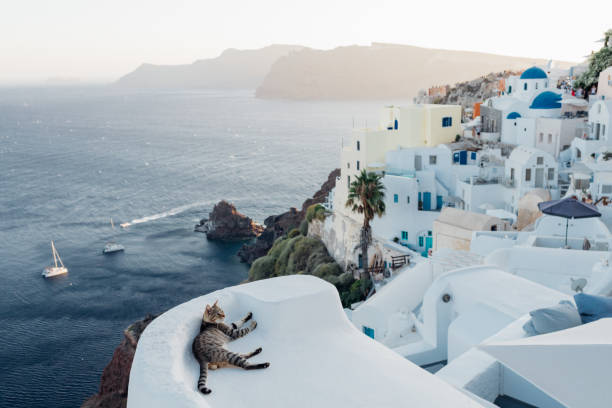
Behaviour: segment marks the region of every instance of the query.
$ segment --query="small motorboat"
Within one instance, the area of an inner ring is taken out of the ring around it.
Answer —
[[[107,242],[103,250],[103,254],[107,254],[124,251],[126,249],[120,244],[112,242]]]
[[[54,266],[48,266],[43,270],[42,275],[43,277],[48,278],[68,273],[68,269],[64,265],[54,245],[54,241],[51,241],[52,252],[54,261]],[[57,265],[59,260],[59,266]]]

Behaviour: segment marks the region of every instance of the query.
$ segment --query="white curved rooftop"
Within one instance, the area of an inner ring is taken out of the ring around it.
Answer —
[[[548,153],[544,151],[534,147],[522,145],[518,145],[520,146],[515,147],[510,154],[509,159],[511,161],[519,163],[525,163],[529,160],[534,156],[541,156],[546,157],[546,161],[553,161],[554,163],[554,158]]]
[[[342,308],[336,289],[329,283],[311,276],[296,275],[264,280],[228,288],[191,300],[172,309],[155,319],[147,328],[140,339],[131,370],[128,397],[128,407],[267,407],[395,407],[399,406],[422,407],[442,406],[463,407],[481,407],[471,398],[358,331],[348,320]],[[254,332],[229,344],[230,349],[239,352],[248,352],[262,345],[264,352],[253,358],[254,362],[271,361],[270,369],[249,371],[227,368],[209,372],[208,383],[213,392],[205,397],[197,391],[198,365],[191,353],[191,343],[199,329],[201,316],[205,306],[217,299],[225,311],[228,321],[238,320],[250,310],[259,324]]]
[[[606,318],[591,323],[560,331],[542,335],[508,341],[492,342],[478,347],[497,359],[568,408],[599,407],[609,407],[612,400],[612,389],[609,385],[609,369],[612,364],[612,319]]]

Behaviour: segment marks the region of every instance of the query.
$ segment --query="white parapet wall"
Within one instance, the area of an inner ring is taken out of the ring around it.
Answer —
[[[482,406],[468,396],[361,333],[347,319],[334,286],[313,276],[295,275],[264,280],[228,288],[194,299],[172,309],[155,319],[147,328],[140,339],[131,369],[128,397],[128,408],[149,407],[267,407],[388,407],[409,406],[414,408],[439,406],[466,407]],[[196,388],[199,370],[191,349],[192,340],[198,332],[204,307],[218,299],[229,321],[237,320],[251,310],[258,323],[257,330],[229,344],[231,350],[244,353],[261,346],[264,352],[253,358],[254,362],[270,361],[269,369],[248,371],[232,368],[209,371],[208,386],[214,391],[209,395],[201,395]]]

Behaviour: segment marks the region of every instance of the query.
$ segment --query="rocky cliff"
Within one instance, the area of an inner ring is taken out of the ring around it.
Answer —
[[[504,79],[512,75],[518,75],[521,71],[502,71],[504,72],[491,73],[472,80],[458,83],[452,86],[446,86],[447,91],[445,96],[429,96],[423,92],[418,95],[415,99],[415,103],[424,103],[447,104],[461,105],[464,109],[473,107],[474,103],[483,101],[487,99],[498,95],[500,80]]]
[[[130,371],[137,344],[141,334],[148,325],[156,316],[148,315],[142,320],[134,323],[124,330],[124,338],[116,349],[110,362],[105,368],[102,375],[99,392],[91,397],[83,403],[82,408],[123,408],[127,406],[127,396]]]
[[[125,408],[127,404],[128,385],[131,366],[139,337],[155,316],[148,316],[143,320],[132,324],[124,332],[124,338],[113,354],[112,360],[103,371],[99,392],[83,403],[82,408]],[[277,238],[286,235],[291,229],[299,227],[304,220],[308,207],[313,204],[324,202],[331,190],[335,187],[336,179],[340,174],[340,169],[335,169],[330,174],[319,190],[310,198],[305,200],[300,210],[293,208],[282,214],[268,217],[265,222],[265,230],[257,224],[259,228],[255,230],[261,233],[254,243],[245,245],[241,248],[239,255],[244,262],[252,263],[256,259],[267,255]],[[254,223],[251,219],[237,212],[233,205],[225,201],[221,201],[215,206],[208,219],[204,219],[196,226],[196,230],[206,232],[213,226],[213,236],[242,236],[249,231],[254,232]],[[347,296],[360,296],[362,290],[356,286],[352,287],[353,282],[349,276],[342,275],[341,270],[335,264],[327,265],[324,261],[311,265],[312,273],[318,276],[325,276],[340,288],[344,288]],[[320,244],[318,250],[323,253],[325,249],[324,245]],[[316,261],[327,260],[328,256]],[[332,259],[326,263],[334,263]]]
[[[245,244],[239,251],[238,255],[242,262],[253,263],[255,259],[265,256],[271,248],[277,238],[287,234],[291,229],[298,228],[304,219],[308,207],[313,204],[318,203],[323,203],[327,198],[329,193],[335,186],[336,182],[336,178],[340,176],[340,169],[335,169],[328,175],[328,179],[324,182],[319,190],[310,198],[304,201],[300,210],[296,208],[291,208],[286,212],[279,215],[273,215],[265,219],[264,223],[265,227],[263,233],[252,243]]]
[[[224,200],[222,200],[214,206],[213,210],[209,213],[209,218],[200,220],[200,223],[195,226],[195,231],[206,233],[208,239],[225,241],[249,239],[260,236],[264,229],[263,226],[255,222],[250,218],[238,212],[234,205]]]

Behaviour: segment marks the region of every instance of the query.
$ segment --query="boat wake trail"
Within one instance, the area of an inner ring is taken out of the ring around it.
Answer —
[[[156,220],[179,214],[196,207],[204,206],[212,204],[207,201],[205,202],[198,202],[185,205],[173,208],[169,210],[156,214],[135,219],[129,222],[122,223],[121,226],[122,228],[126,228],[132,225],[145,223]]]

